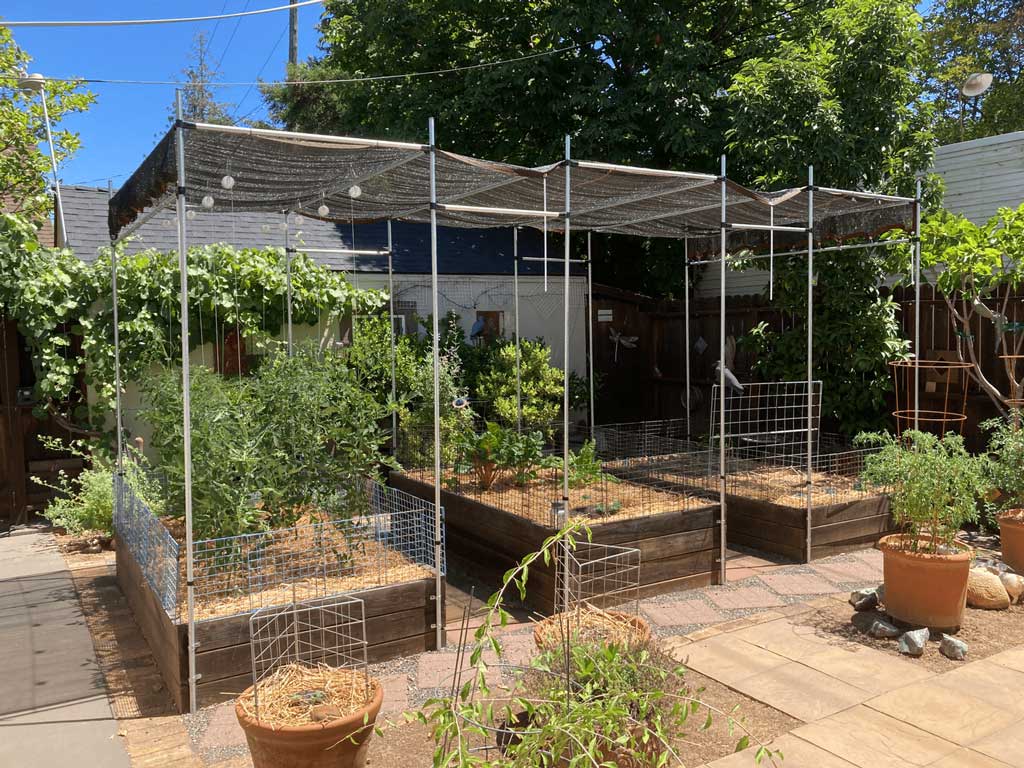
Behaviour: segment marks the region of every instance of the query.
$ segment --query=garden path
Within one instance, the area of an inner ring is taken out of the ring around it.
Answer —
[[[88,764],[100,768],[127,768],[130,759],[117,737],[118,723],[111,708],[85,617],[70,573],[50,533],[29,528],[18,530],[0,539],[0,648],[3,654],[0,669],[0,765],[54,768],[78,764],[88,755]]]

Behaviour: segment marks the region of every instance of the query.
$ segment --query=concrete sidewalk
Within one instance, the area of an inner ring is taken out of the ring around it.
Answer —
[[[78,764],[107,768],[129,767],[130,761],[117,733],[118,727],[109,705],[104,682],[97,665],[93,644],[70,574],[51,534],[37,531],[24,531],[0,539],[0,681],[0,766],[64,767]]]

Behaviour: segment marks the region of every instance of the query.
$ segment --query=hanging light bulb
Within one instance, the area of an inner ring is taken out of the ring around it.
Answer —
[[[353,185],[349,188],[348,192],[351,198],[355,199],[360,197],[362,193],[361,187],[357,185]]]
[[[261,230],[264,234],[268,234],[270,233],[272,228],[269,224],[265,224],[261,225]]]
[[[196,211],[191,209],[186,212],[186,218],[189,220],[194,220],[196,217]]]
[[[325,204],[321,204],[316,211],[321,218],[325,218],[329,215],[330,211],[329,207]]]
[[[202,198],[201,204],[203,208],[208,209],[213,209],[215,202],[213,196],[207,195]]]
[[[281,221],[279,225],[279,229],[282,231],[287,231],[288,227],[288,225],[287,221]]]
[[[294,215],[293,223],[298,226],[304,223],[304,217],[299,214]]]
[[[221,185],[223,189],[231,191],[235,185],[235,179],[230,175],[224,175],[221,180]]]

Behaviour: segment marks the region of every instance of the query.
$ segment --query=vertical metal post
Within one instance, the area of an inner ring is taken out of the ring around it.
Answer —
[[[570,260],[570,222],[571,200],[571,141],[569,135],[565,136],[565,201],[564,224],[564,269],[563,292],[563,500],[567,515],[569,507],[569,367],[570,363],[569,346],[570,330],[569,326],[570,282],[571,265]]]
[[[291,272],[292,248],[290,244],[290,232],[288,218],[288,212],[285,210],[284,217],[285,262],[286,272],[286,324],[287,354],[290,358],[293,353],[293,337],[292,304],[293,296],[291,276]]]
[[[769,299],[773,301],[774,293],[774,204],[769,209],[770,215],[769,246]]]
[[[116,472],[120,478],[123,473],[123,414],[122,405],[119,333],[119,310],[117,272],[118,268],[118,261],[117,246],[112,240],[111,245],[112,314],[114,350],[115,356],[114,364],[115,370],[115,413],[116,443]],[[108,201],[112,194],[111,184],[108,180]]]
[[[720,511],[719,583],[727,584],[726,562],[727,550],[726,540],[727,534],[726,486],[725,405],[726,388],[725,375],[726,321],[726,291],[727,203],[726,157],[723,153],[721,160],[720,188],[721,192],[720,255],[720,300],[719,304],[720,316],[719,383],[719,489]]]
[[[438,259],[436,161],[435,133],[434,118],[428,120],[429,162],[431,262],[432,318],[432,340],[434,419],[434,539],[436,648],[444,648],[445,636],[443,588],[441,569],[442,555],[441,484],[440,380],[440,332],[438,286]]]
[[[547,175],[542,176],[543,200],[543,210],[544,214],[543,219],[543,273],[544,291],[547,292],[548,288],[548,219],[547,214],[548,210],[547,199]]]
[[[814,189],[813,166],[808,166],[808,206],[807,239],[808,248],[807,261],[807,369],[807,424],[806,447],[807,451],[806,506],[806,559],[809,563],[812,558],[812,520],[813,470],[814,400],[813,377],[814,366],[813,361],[813,317],[814,303],[813,299],[814,267],[814,211],[813,207]]]
[[[518,250],[518,228],[513,226],[513,250],[514,272],[514,321],[515,355],[516,394],[517,414],[517,431],[522,433],[522,405],[521,372],[519,317],[519,298],[518,265],[519,261]]]
[[[190,713],[197,711],[196,682],[194,590],[191,422],[187,256],[186,198],[185,158],[182,95],[180,88],[176,92],[176,144],[177,188],[176,207],[178,230],[178,255],[180,279],[180,314],[183,403],[183,441],[186,573],[189,698]]]
[[[914,333],[914,429],[919,430],[920,396],[919,364],[922,357],[920,345],[921,297],[921,181],[917,178],[914,205],[913,281],[915,286]]]
[[[68,241],[58,170],[57,160],[55,152],[50,121],[48,113],[47,96],[44,80],[40,85],[40,95],[44,120],[44,124],[49,151],[53,176],[56,212],[60,235],[60,243],[61,247],[67,247]]]
[[[393,271],[393,247],[392,222],[388,218],[387,225],[387,256],[388,278],[390,341],[391,399],[394,404],[397,398],[396,362],[397,355],[395,331],[394,327],[395,319],[395,313]],[[392,437],[391,442],[392,454],[395,454],[397,446],[397,411],[393,410],[391,419],[392,423]]]
[[[685,349],[684,360],[685,370],[684,374],[686,419],[686,431],[687,439],[690,439],[691,435],[690,353],[690,339],[689,305],[690,283],[690,268],[688,254],[688,238],[684,238],[684,343]]]
[[[593,306],[591,232],[587,232],[587,319],[588,367],[589,397],[589,414],[590,436],[591,441],[595,440],[596,413],[595,408],[595,388],[593,342],[594,331],[593,322],[594,310]]]

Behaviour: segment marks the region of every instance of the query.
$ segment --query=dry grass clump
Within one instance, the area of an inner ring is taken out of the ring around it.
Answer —
[[[564,613],[560,613],[546,618],[537,623],[534,629],[534,635],[537,645],[542,648],[556,648],[565,644],[563,631],[567,628],[573,642],[590,643],[602,643],[629,646],[640,644],[650,639],[650,627],[640,618],[632,614],[614,610],[604,610],[590,604],[584,604]]]
[[[279,668],[258,684],[258,718],[256,692],[251,687],[239,696],[239,705],[248,716],[273,729],[292,726],[304,726],[318,723],[326,725],[335,720],[350,716],[365,707],[375,696],[379,683],[361,670],[330,667],[322,664],[315,667],[292,663]]]

